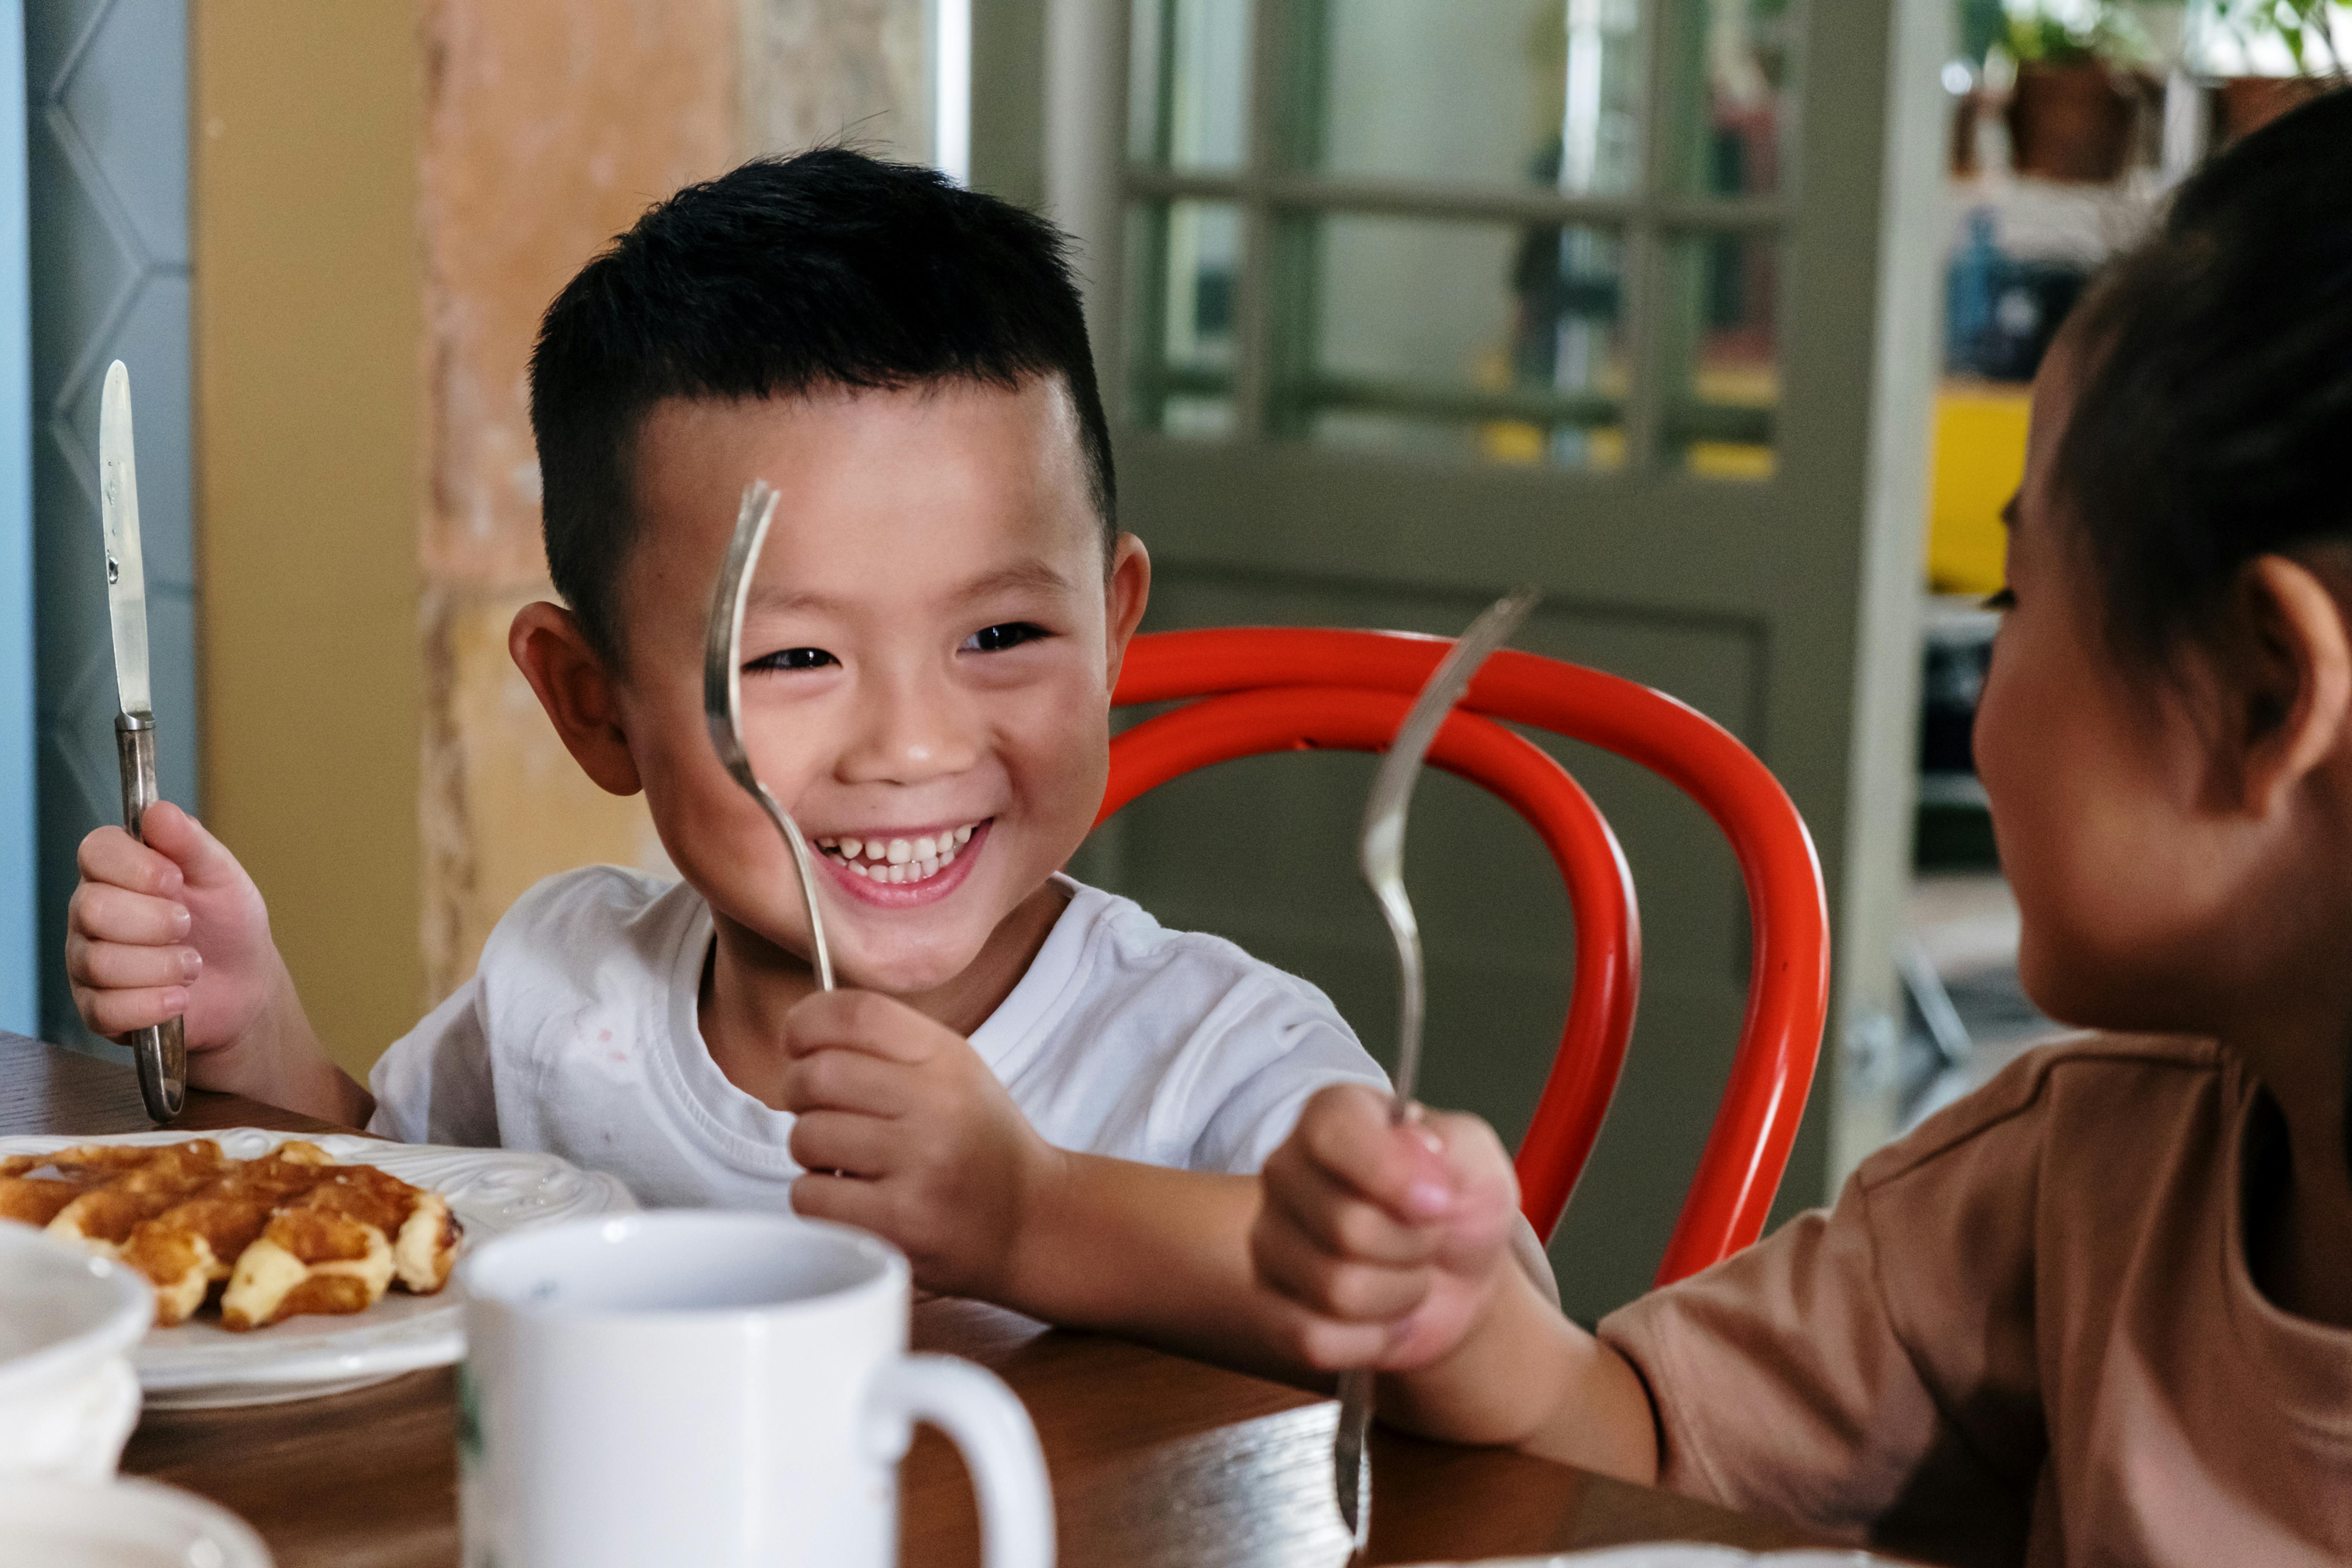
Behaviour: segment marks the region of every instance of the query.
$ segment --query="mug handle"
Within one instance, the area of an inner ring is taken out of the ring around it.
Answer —
[[[871,1397],[877,1405],[900,1420],[927,1422],[940,1428],[960,1448],[980,1497],[984,1568],[1054,1568],[1055,1522],[1046,1468],[1032,1422],[1018,1397],[997,1377],[976,1364],[946,1355],[917,1354],[886,1365],[877,1376]]]

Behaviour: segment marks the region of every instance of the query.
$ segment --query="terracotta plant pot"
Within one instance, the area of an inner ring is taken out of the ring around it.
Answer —
[[[2283,114],[2337,85],[2328,80],[2308,78],[2240,77],[2222,79],[2220,85],[2223,140],[2232,142],[2259,129]]]
[[[2110,183],[2121,175],[2130,146],[2139,99],[2127,78],[2117,77],[2100,62],[2091,61],[2063,65],[2026,64],[2019,68],[2008,110],[2017,171],[2062,182]]]

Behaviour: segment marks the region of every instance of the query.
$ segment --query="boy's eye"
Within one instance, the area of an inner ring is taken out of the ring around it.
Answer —
[[[795,647],[779,650],[746,664],[746,672],[813,669],[838,662],[828,651],[814,647]]]
[[[2014,608],[2016,602],[2013,591],[2006,587],[1986,597],[1981,604],[1982,608],[1997,612],[2006,612]]]
[[[1049,635],[1045,629],[1032,623],[1002,623],[982,628],[966,639],[960,651],[993,652],[1004,650]]]

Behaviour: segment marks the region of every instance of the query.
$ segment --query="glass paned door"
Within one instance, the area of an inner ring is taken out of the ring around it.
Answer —
[[[1721,480],[1769,480],[1775,469],[1777,239],[1786,219],[1783,141],[1798,110],[1792,0],[1719,0],[1646,6],[1633,0],[1134,0],[1128,163],[1121,184],[1130,213],[1128,381],[1135,423],[1163,434],[1275,439],[1614,473],[1671,468]],[[1204,331],[1216,336],[1215,366],[1201,355]]]
[[[1316,624],[1454,635],[1496,593],[1532,581],[1545,595],[1517,644],[1662,689],[1721,722],[1771,766],[1813,829],[1830,892],[1842,987],[1812,1104],[1783,1189],[1783,1210],[1817,1202],[1892,1117],[1868,1049],[1895,999],[1889,931],[1902,885],[1917,569],[1931,353],[1905,354],[1886,324],[1931,320],[1933,223],[1902,201],[1935,187],[1947,0],[1853,6],[1777,0],[1027,0],[1053,45],[1039,172],[1055,217],[1076,230],[1116,418],[1121,520],[1152,552],[1150,628]],[[1643,770],[1570,742],[1542,741],[1591,794],[1622,839],[1646,917],[1641,1016],[1608,1122],[1554,1247],[1571,1312],[1592,1317],[1646,1285],[1704,1140],[1743,1016],[1749,948],[1738,868],[1703,810]],[[1171,783],[1123,810],[1074,868],[1137,900],[1171,927],[1216,931],[1323,987],[1378,1056],[1393,1037],[1394,973],[1384,931],[1355,877],[1352,833],[1372,759],[1312,752],[1233,762]],[[1549,1066],[1571,977],[1572,929],[1557,873],[1527,829],[1489,796],[1438,773],[1419,791],[1407,866],[1430,963],[1426,1094],[1519,1136]]]

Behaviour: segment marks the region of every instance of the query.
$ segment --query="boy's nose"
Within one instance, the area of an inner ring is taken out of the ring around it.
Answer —
[[[972,704],[950,683],[916,675],[877,679],[860,696],[852,734],[841,756],[839,771],[845,782],[912,784],[964,771],[974,765],[982,748]]]

